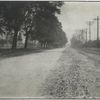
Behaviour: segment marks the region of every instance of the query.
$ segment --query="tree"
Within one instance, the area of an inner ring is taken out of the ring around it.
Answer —
[[[7,1],[9,2],[5,2],[1,3],[2,5],[1,9],[2,7],[2,15],[6,22],[7,22],[7,26],[10,32],[13,30],[14,30],[13,39],[12,45],[12,49],[16,49],[17,45],[17,39],[18,31],[19,31],[21,26],[23,22],[24,16],[24,10],[26,6],[26,2],[11,1]]]
[[[26,10],[24,24],[23,23],[24,28],[22,29],[24,29],[26,33],[25,34],[26,38],[25,39],[25,43],[24,47],[26,50],[27,47],[29,36],[32,31],[34,27],[33,21],[34,23],[33,19],[35,11],[34,12],[31,6],[29,6],[27,10]]]
[[[81,34],[74,34],[71,39],[71,46],[74,47],[82,47],[83,45],[83,43],[81,39],[82,39],[81,36]]]
[[[22,27],[25,31],[25,35],[26,39],[25,40],[25,44],[24,48],[27,48],[27,45],[29,37],[37,39],[40,43],[44,45],[47,44],[52,44],[56,41],[55,40],[57,41],[57,37],[59,37],[58,41],[60,39],[62,39],[58,36],[60,36],[60,33],[64,34],[60,26],[60,22],[58,20],[56,16],[56,14],[60,14],[60,8],[63,4],[63,2],[55,1],[56,2],[49,1],[45,1],[39,2],[41,1],[30,2],[32,1],[28,2],[9,1],[7,2],[0,2],[1,7],[0,8],[0,14],[4,19],[6,23],[6,25],[9,31],[9,33],[14,32],[13,37],[12,45],[12,49],[16,49],[17,45],[18,35],[18,33]],[[63,37],[62,34],[61,37]],[[59,30],[61,31],[58,31]],[[61,40],[60,41],[61,43]]]
[[[56,13],[60,14],[60,8],[63,3],[61,2],[57,2],[43,1],[45,2],[41,1],[43,2],[32,2],[28,9],[27,10],[24,23],[26,34],[25,33],[26,38],[25,40],[25,44],[24,48],[27,48],[27,44],[30,33],[32,38],[37,38],[37,40],[38,40],[42,43],[44,43],[47,39],[45,38],[47,38],[49,23],[50,25],[50,20],[48,23],[47,19],[48,20],[53,16],[55,16],[55,12]],[[50,27],[49,30],[51,30]]]
[[[60,14],[60,8],[63,3],[61,2],[41,2],[43,3],[38,2],[38,7],[40,8],[36,9],[36,13],[34,17],[34,25],[35,23],[34,33],[37,35],[34,35],[44,48],[45,46],[46,48],[47,44],[54,44],[52,43],[56,40],[55,36],[56,38],[56,33],[59,31],[56,31],[60,28],[63,28],[58,26],[60,25],[58,24],[61,24],[58,20],[55,14],[58,13],[56,14]]]

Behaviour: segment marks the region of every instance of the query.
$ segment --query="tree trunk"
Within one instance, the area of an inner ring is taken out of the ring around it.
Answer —
[[[13,38],[12,49],[16,49],[17,45],[17,39],[18,31],[16,30],[14,35]]]
[[[26,33],[26,36],[24,48],[26,49],[27,47],[29,35],[30,34]]]

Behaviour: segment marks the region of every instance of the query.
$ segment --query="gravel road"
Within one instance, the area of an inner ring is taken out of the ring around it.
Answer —
[[[25,97],[52,98],[95,98],[100,97],[100,56],[82,51],[74,49],[68,46],[65,47],[67,48],[62,48],[57,49],[47,50],[43,52],[16,57],[5,59],[0,61],[0,97]]]
[[[46,50],[43,52],[37,53],[21,56],[10,58],[5,59],[0,61],[0,97],[40,97],[39,93],[38,92],[41,86],[41,85],[44,81],[50,70],[53,69],[57,61],[60,57],[64,48],[61,48],[57,49]]]
[[[64,50],[63,54],[59,60],[58,63],[55,68],[48,76],[46,79],[46,80],[43,85],[45,87],[42,90],[42,95],[50,98],[96,98],[100,97],[100,56],[87,53],[83,51],[79,51],[74,49],[70,47],[66,47],[65,52]]]

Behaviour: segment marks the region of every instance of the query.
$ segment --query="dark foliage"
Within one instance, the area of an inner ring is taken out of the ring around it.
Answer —
[[[8,1],[4,2],[0,2],[0,15],[3,20],[4,20],[3,25],[4,26],[5,26],[8,33],[6,34],[12,35],[12,40],[11,38],[12,44],[12,49],[16,49],[17,47],[17,41],[20,40],[21,40],[21,34],[19,37],[18,33],[22,28],[25,32],[25,44],[24,48],[27,48],[29,38],[31,40],[37,40],[42,44],[40,45],[45,45],[45,47],[49,46],[50,45],[59,45],[57,46],[65,45],[66,41],[67,43],[67,39],[65,35],[65,34],[62,29],[61,24],[58,20],[56,16],[56,14],[60,14],[60,9],[63,4],[63,2],[59,1],[51,2],[53,1],[45,1],[39,2],[41,1],[37,1],[31,2],[33,1],[27,2],[20,1],[22,2],[16,1]],[[1,22],[0,23],[0,32],[2,28]]]
[[[83,47],[91,47],[100,48],[100,40],[95,40],[93,41],[89,41],[84,44]]]

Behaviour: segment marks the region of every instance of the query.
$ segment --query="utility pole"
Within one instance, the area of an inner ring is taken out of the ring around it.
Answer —
[[[89,39],[91,42],[91,21],[89,21]]]
[[[97,18],[93,19],[97,21],[97,47],[99,47],[99,21],[100,19],[98,15]]]
[[[93,19],[97,21],[97,41],[99,41],[99,21],[100,19],[98,15],[97,18]]]
[[[89,30],[89,41],[91,41],[91,29],[92,21],[88,21],[88,24],[89,28],[88,26]]]
[[[82,36],[82,39],[84,39],[84,30],[82,28],[81,32]]]
[[[85,29],[86,37],[86,44],[88,40],[87,39],[87,29]]]
[[[97,22],[97,42],[99,39],[99,21],[100,19],[98,15],[96,19],[95,19]]]

